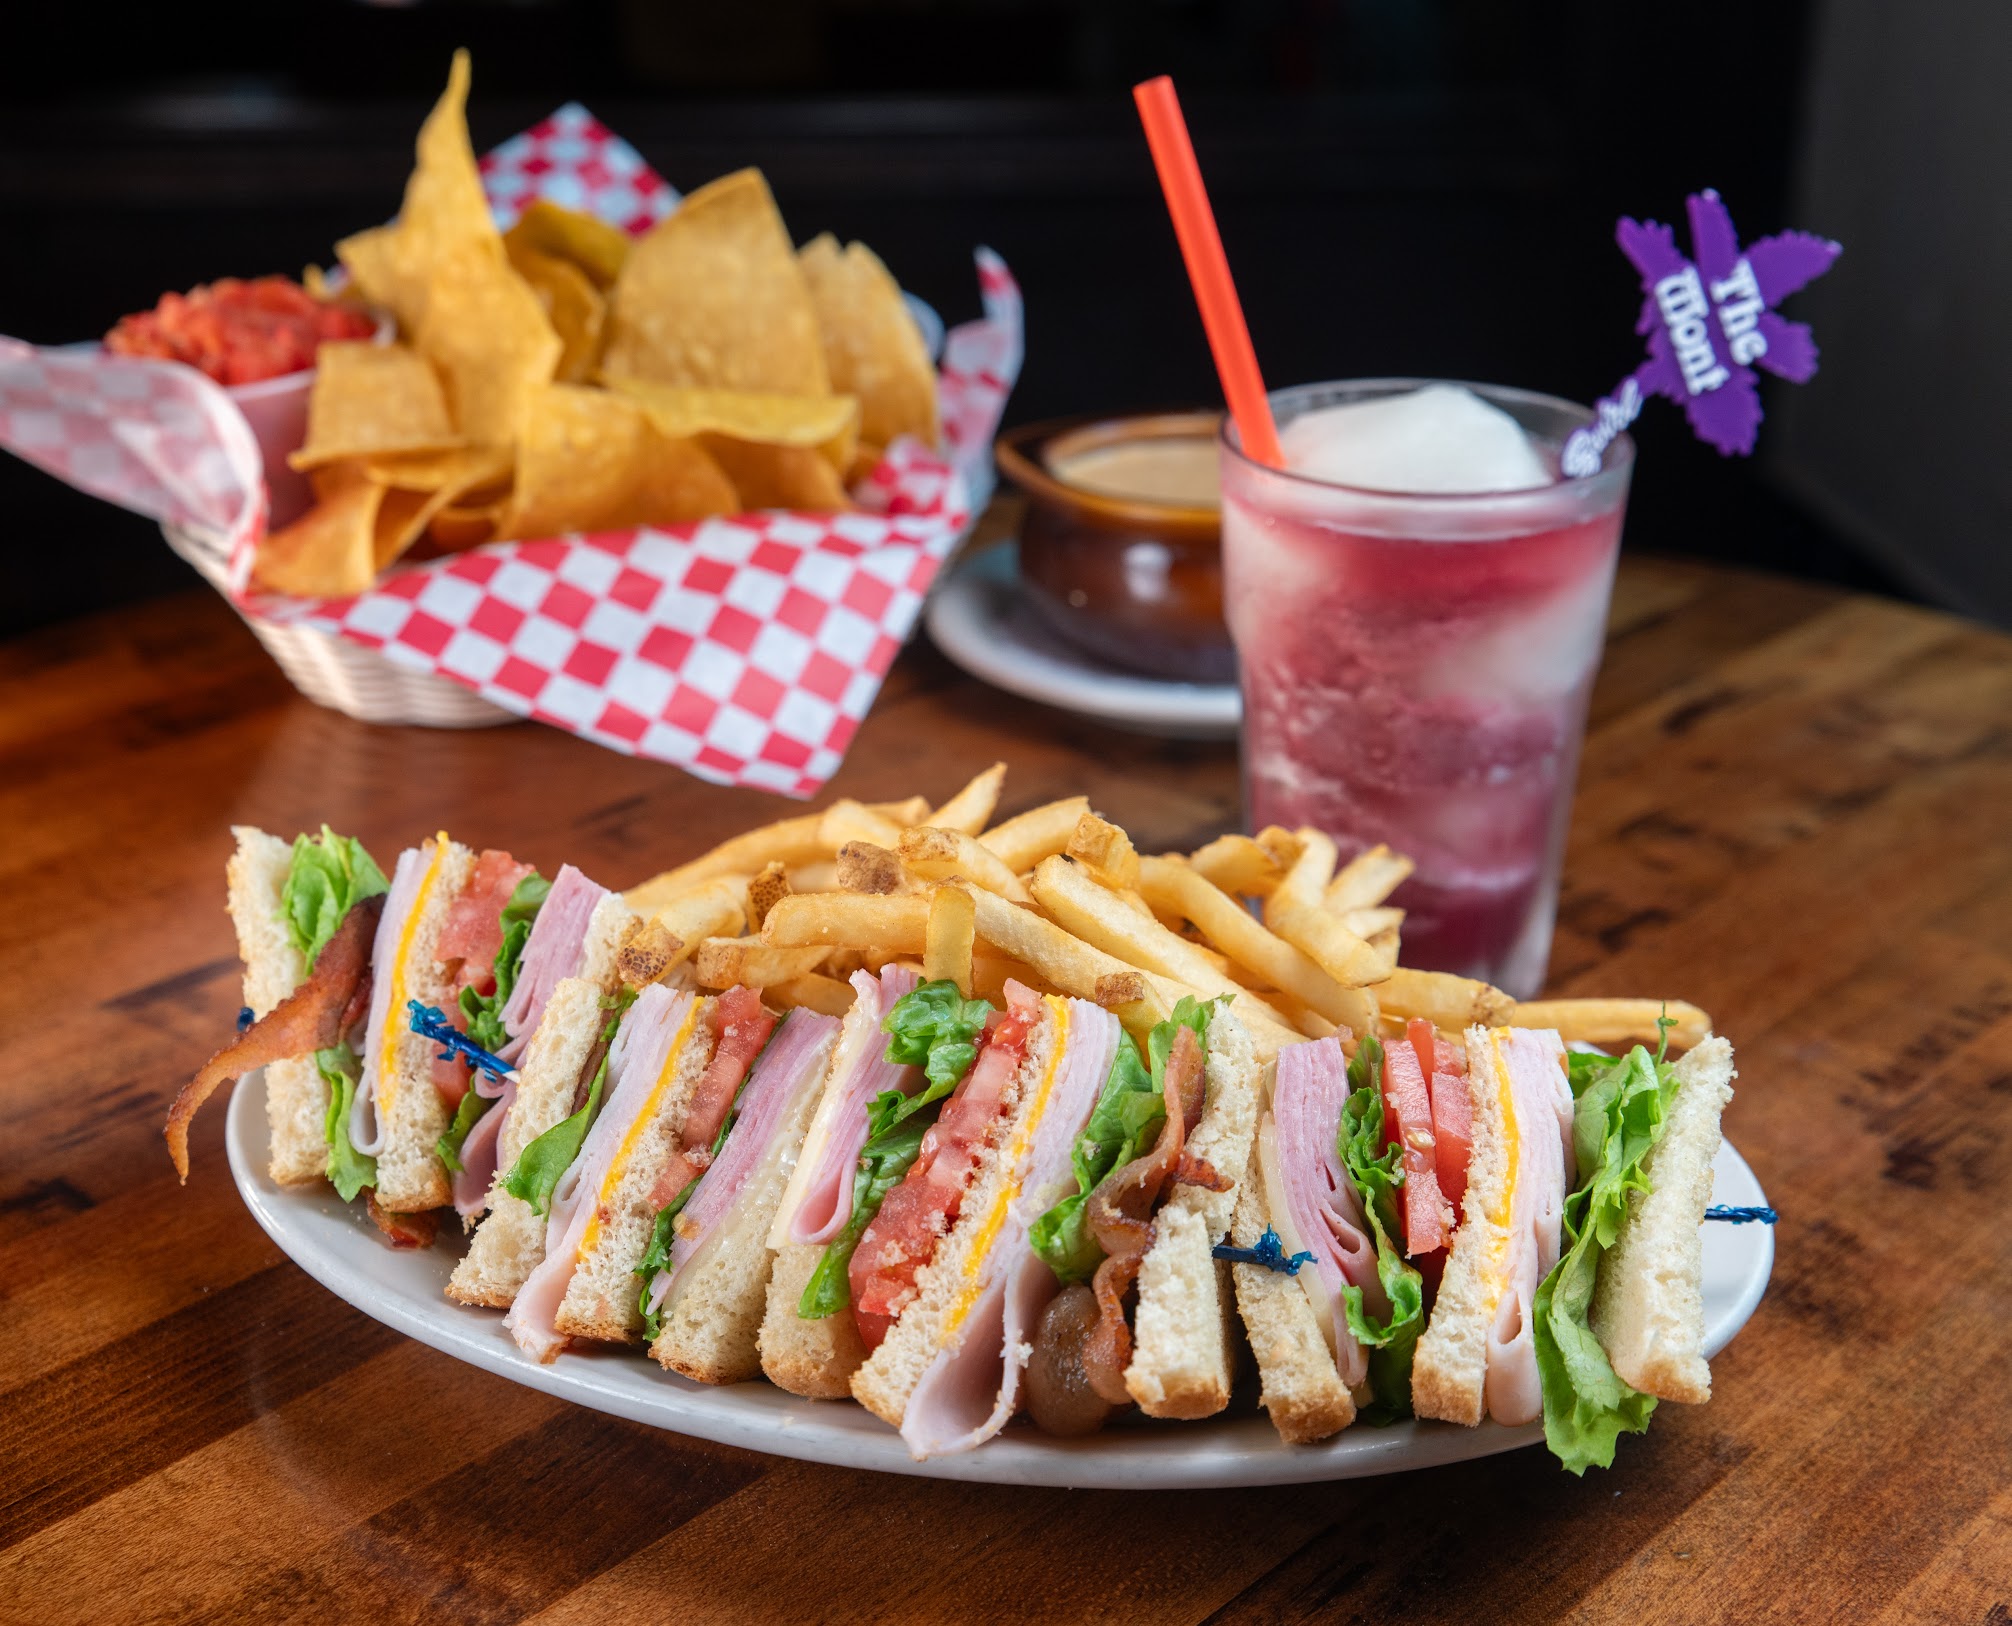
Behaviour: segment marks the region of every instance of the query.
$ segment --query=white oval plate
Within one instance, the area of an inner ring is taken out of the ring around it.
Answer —
[[[1013,544],[997,544],[962,560],[929,597],[925,613],[929,634],[948,657],[971,674],[1006,691],[1136,732],[1171,738],[1226,739],[1238,735],[1242,704],[1236,684],[1197,684],[1150,677],[1101,664],[1056,636],[1024,599]]]
[[[1135,1421],[1082,1441],[1056,1441],[1017,1426],[974,1452],[915,1462],[896,1433],[856,1404],[803,1400],[760,1382],[708,1388],[665,1373],[638,1351],[568,1354],[543,1367],[521,1354],[502,1327],[500,1313],[456,1306],[443,1296],[459,1250],[446,1239],[430,1250],[396,1251],[384,1243],[360,1206],[344,1205],[328,1187],[313,1192],[279,1187],[268,1178],[263,1081],[254,1077],[235,1089],[228,1113],[227,1146],[234,1179],[250,1211],[283,1252],[324,1286],[364,1313],[460,1360],[589,1408],[714,1442],[808,1461],[958,1480],[1084,1488],[1193,1488],[1310,1482],[1383,1474],[1475,1458],[1542,1441],[1541,1424],[1515,1428],[1410,1422],[1383,1428],[1356,1426],[1315,1447],[1284,1446],[1262,1414],[1252,1411],[1198,1423]],[[1706,1353],[1717,1354],[1746,1322],[1765,1290],[1774,1256],[1771,1226],[1707,1224],[1703,1255]],[[1766,1197],[1745,1161],[1727,1143],[1715,1162],[1715,1202],[1762,1206]]]

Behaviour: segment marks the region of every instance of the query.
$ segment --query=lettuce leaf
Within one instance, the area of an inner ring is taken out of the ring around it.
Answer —
[[[651,1311],[649,1302],[657,1272],[669,1268],[675,1233],[675,1220],[692,1198],[703,1174],[692,1177],[657,1217],[645,1255],[634,1272],[643,1282],[638,1301],[638,1309],[644,1320],[646,1337],[652,1343],[661,1333],[661,1311]]]
[[[1124,1034],[1096,1106],[1071,1151],[1078,1189],[1038,1218],[1029,1231],[1030,1246],[1053,1269],[1063,1286],[1090,1279],[1105,1256],[1087,1222],[1088,1196],[1102,1180],[1152,1146],[1164,1122],[1164,1083],[1167,1062],[1180,1027],[1191,1028],[1205,1052],[1210,1018],[1216,1002],[1184,997],[1167,1020],[1156,1025],[1147,1036],[1147,1065],[1130,1034]]]
[[[1378,1279],[1390,1306],[1388,1317],[1381,1325],[1367,1311],[1362,1288],[1345,1284],[1342,1293],[1347,1324],[1357,1341],[1369,1349],[1369,1379],[1374,1399],[1363,1411],[1364,1421],[1379,1425],[1411,1415],[1410,1378],[1415,1347],[1424,1325],[1422,1274],[1407,1263],[1401,1249],[1397,1194],[1403,1183],[1402,1148],[1394,1142],[1384,1149],[1384,1109],[1380,1084],[1382,1046],[1373,1035],[1364,1037],[1348,1069],[1351,1092],[1344,1104],[1337,1129],[1337,1156],[1355,1187],[1376,1245]]]
[[[881,1023],[889,1038],[885,1053],[887,1061],[923,1068],[926,1087],[911,1097],[894,1090],[883,1091],[869,1107],[868,1132],[855,1173],[852,1208],[847,1224],[827,1246],[799,1298],[798,1315],[804,1319],[821,1319],[850,1306],[849,1262],[865,1230],[887,1196],[915,1162],[923,1135],[936,1114],[921,1115],[951,1093],[977,1057],[976,1037],[994,1010],[985,1000],[965,1000],[951,980],[924,982],[898,1001]]]
[[[1568,1058],[1568,1075],[1576,1101],[1572,1135],[1582,1183],[1564,1202],[1564,1253],[1535,1295],[1533,1336],[1543,1395],[1546,1442],[1565,1467],[1579,1475],[1590,1465],[1611,1466],[1619,1433],[1645,1431],[1656,1405],[1655,1397],[1639,1393],[1619,1377],[1591,1329],[1589,1315],[1601,1255],[1611,1246],[1627,1213],[1629,1193],[1651,1189],[1641,1163],[1661,1135],[1676,1086],[1673,1068],[1638,1045],[1621,1059],[1574,1054]]]
[[[495,1102],[479,1094],[471,1081],[470,1087],[465,1091],[449,1128],[436,1142],[436,1152],[451,1175],[464,1171],[459,1155],[466,1138],[476,1123]]]
[[[319,837],[297,836],[280,897],[280,917],[309,971],[351,907],[361,900],[388,891],[387,879],[359,841],[338,835],[324,823]]]
[[[326,1166],[327,1176],[345,1201],[353,1201],[360,1191],[376,1183],[375,1159],[355,1151],[349,1137],[349,1123],[360,1067],[357,1056],[346,1042],[314,1052],[316,1067],[330,1091],[330,1102],[325,1121],[325,1139],[330,1149]]]
[[[521,968],[522,956],[537,915],[549,893],[551,884],[534,871],[519,882],[499,915],[503,935],[493,962],[495,990],[484,996],[471,987],[463,987],[459,997],[464,1033],[476,1044],[493,1053],[501,1050],[511,1039],[502,1023],[501,1012],[514,990]]]
[[[551,1196],[561,1177],[576,1158],[598,1112],[607,1077],[609,1057],[604,1051],[583,1105],[570,1116],[543,1133],[526,1146],[504,1182],[504,1190],[530,1204],[538,1214],[548,1214]],[[638,997],[638,990],[624,986],[615,996],[602,998],[600,1007],[611,1012],[598,1038],[601,1046],[611,1045],[624,1015]]]

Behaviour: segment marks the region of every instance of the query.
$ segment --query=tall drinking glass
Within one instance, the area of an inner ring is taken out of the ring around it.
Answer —
[[[1544,979],[1556,909],[1560,869],[1589,692],[1598,663],[1633,458],[1628,437],[1613,440],[1597,473],[1521,491],[1468,495],[1408,495],[1343,486],[1252,462],[1226,421],[1220,457],[1227,620],[1238,652],[1244,701],[1242,754],[1246,812],[1252,828],[1310,825],[1333,834],[1345,857],[1382,841],[1416,860],[1417,870],[1392,901],[1405,908],[1404,963],[1485,978],[1520,998],[1534,997]],[[1516,419],[1552,471],[1569,433],[1593,421],[1587,408],[1530,392],[1476,385],[1467,388]],[[1288,389],[1271,397],[1281,430],[1304,412],[1417,390],[1420,380],[1371,380]]]

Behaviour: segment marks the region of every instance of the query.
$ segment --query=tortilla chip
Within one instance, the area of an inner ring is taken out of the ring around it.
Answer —
[[[505,238],[509,262],[530,287],[563,345],[556,372],[558,382],[586,383],[599,357],[607,302],[585,272],[575,264],[519,241]]]
[[[357,594],[370,586],[376,575],[375,524],[385,488],[369,479],[357,465],[343,465],[318,483],[321,500],[296,522],[265,537],[259,545],[253,568],[254,582],[271,591],[306,597],[339,597]]]
[[[698,439],[732,483],[742,510],[775,509],[799,511],[832,511],[850,508],[839,474],[830,461],[816,449],[749,442],[709,432]]]
[[[427,536],[440,552],[459,552],[485,544],[496,537],[499,522],[507,505],[506,501],[470,507],[448,505],[431,516]]]
[[[363,459],[364,471],[375,481],[397,489],[422,493],[447,492],[451,500],[461,500],[464,494],[508,482],[515,461],[511,449],[499,447],[471,447],[441,452],[373,456]]]
[[[435,494],[390,488],[382,490],[373,525],[373,567],[380,573],[410,549],[425,532],[430,511],[445,500]]]
[[[933,447],[939,436],[936,376],[920,331],[892,275],[866,245],[854,241],[843,250],[828,232],[803,247],[798,256],[816,310],[827,368],[835,391],[856,396],[860,402],[860,436],[863,441],[883,448],[900,435],[911,433]]]
[[[743,441],[817,448],[841,475],[850,465],[857,449],[858,405],[854,398],[834,395],[808,396],[679,387],[620,377],[603,377],[608,387],[635,398],[661,433],[675,438],[715,432]]]
[[[671,524],[735,511],[735,491],[719,468],[695,441],[662,436],[632,399],[603,390],[554,383],[533,395],[519,446],[515,490],[497,528],[500,536],[528,539],[575,531],[612,530],[647,524]]]
[[[530,200],[516,224],[505,234],[506,247],[514,250],[519,244],[571,263],[584,272],[598,289],[606,290],[614,284],[630,251],[631,241],[626,232],[593,216],[563,207],[541,197]]]
[[[330,342],[320,346],[309,402],[306,444],[288,458],[296,470],[310,470],[338,460],[375,454],[443,451],[462,443],[449,416],[441,384],[426,358],[409,348],[364,340]]]
[[[634,245],[615,285],[604,369],[610,374],[674,385],[812,395],[830,393],[823,348],[807,285],[765,181],[758,170],[746,169],[716,181],[688,197],[680,208]]]
[[[450,411],[465,440],[475,444],[502,445],[516,440],[530,394],[553,377],[564,347],[531,289],[502,256],[499,241],[489,245],[466,244],[446,255],[433,269],[425,316],[415,330],[414,344],[436,364],[445,380]]]

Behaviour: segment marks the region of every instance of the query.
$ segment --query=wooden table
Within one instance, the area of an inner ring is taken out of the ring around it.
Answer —
[[[464,839],[626,883],[778,809],[529,725],[456,734],[363,727],[297,698],[217,599],[187,595],[0,647],[0,1297],[0,1618],[44,1622],[141,1616],[414,1620],[819,1619],[1510,1620],[2006,1622],[2012,1591],[2012,909],[2012,641],[1939,616],[1809,585],[1634,559],[1623,569],[1576,812],[1552,982],[1561,991],[1684,995],[1714,1011],[1744,1075],[1727,1126],[1783,1213],[1773,1288],[1716,1370],[1711,1406],[1667,1406],[1612,1470],[1574,1480],[1538,1449],[1389,1480],[1180,1497],[1005,1489],[866,1475],[715,1448],[584,1412],[434,1354],[344,1306],[275,1252],[231,1189],[216,1106],[198,1124],[190,1184],[176,1186],[159,1135],[169,1095],[227,1033],[240,993],[221,880],[233,820],[289,832],[325,819],[385,854],[444,823]],[[1023,704],[965,679],[923,644],[904,656],[834,789],[868,799],[948,788],[1003,755],[1014,806],[1080,789],[1151,845],[1188,847],[1237,822],[1237,776],[1229,747],[1147,741]]]

